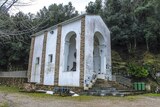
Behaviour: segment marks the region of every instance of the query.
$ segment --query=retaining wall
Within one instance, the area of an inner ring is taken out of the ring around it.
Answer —
[[[0,72],[0,85],[15,86],[19,87],[20,88],[24,87],[22,86],[24,85],[22,84],[27,82],[27,71],[14,71],[10,72]]]

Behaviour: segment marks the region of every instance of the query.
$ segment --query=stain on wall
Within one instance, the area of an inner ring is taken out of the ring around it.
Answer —
[[[44,34],[43,34],[39,36],[36,36],[35,39],[34,50],[33,54],[32,67],[31,78],[31,82],[35,82],[40,83],[40,74],[41,66],[42,52],[43,44]],[[39,64],[36,64],[36,60],[39,56]]]
[[[48,30],[48,34],[46,48],[45,65],[44,80],[44,85],[54,85],[55,68],[55,64],[56,52],[56,48],[57,34],[57,29],[53,29],[49,31]],[[50,62],[50,58],[49,55],[52,55],[52,62]],[[51,33],[52,32],[54,33]]]

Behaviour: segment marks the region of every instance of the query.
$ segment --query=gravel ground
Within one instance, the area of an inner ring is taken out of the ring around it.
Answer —
[[[30,96],[18,93],[14,93],[10,94],[8,93],[0,92],[0,107],[160,107],[160,97],[155,97],[139,96],[135,98],[133,96],[133,100],[132,98],[127,99],[129,98],[117,97],[119,98],[107,97],[101,98],[103,97],[97,97],[94,99],[95,98],[84,100],[77,100],[73,98],[64,98],[64,96],[61,100],[61,98],[51,97],[40,98],[36,97],[37,98]],[[3,105],[6,104],[6,106]]]

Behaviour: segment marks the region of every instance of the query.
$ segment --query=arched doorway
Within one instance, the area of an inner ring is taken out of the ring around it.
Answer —
[[[100,32],[96,32],[94,35],[94,42],[93,46],[94,44],[93,57],[93,67],[94,71],[97,75],[100,74],[105,74],[105,60],[106,62],[105,57],[106,59],[105,54],[105,47],[104,42],[105,44],[104,39],[101,33]]]
[[[74,32],[70,32],[66,35],[65,42],[65,48],[64,59],[65,57],[64,71],[76,71],[77,67],[76,58],[77,55],[75,54],[77,54],[76,49],[76,33]]]

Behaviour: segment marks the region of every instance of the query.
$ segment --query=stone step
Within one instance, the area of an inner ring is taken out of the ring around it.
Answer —
[[[88,91],[97,91],[104,90],[112,92],[117,90],[115,89],[117,88],[110,87],[94,87]]]
[[[81,92],[81,95],[85,94],[85,95],[89,95],[102,96],[117,96],[121,97],[125,96],[134,95],[144,94],[144,92],[134,91],[130,90],[132,91],[125,90],[127,91],[123,90],[123,92],[118,90],[111,90],[113,91],[109,90],[97,90],[93,91],[89,90],[90,91],[83,92],[83,94]]]
[[[83,92],[88,95],[104,96],[118,96],[122,97],[124,96],[131,95],[140,94],[140,93],[135,91],[131,89],[128,89],[128,87],[122,85],[114,81],[109,81],[101,79],[97,79],[93,85],[92,88],[91,88],[87,91]]]
[[[112,93],[118,92],[115,90],[102,90],[98,89],[100,90],[90,90],[85,92],[84,94],[90,95],[103,96],[107,96],[112,95]]]
[[[144,94],[146,92],[133,91],[127,92],[129,91],[125,92],[121,92],[113,94],[113,96],[119,96],[123,97],[123,96],[136,95]]]
[[[99,87],[103,88],[108,87],[112,87],[116,88],[120,90],[126,90],[129,88],[127,87],[122,85],[114,81],[109,81],[101,79],[97,79],[93,86],[92,85],[93,89],[95,87]]]

